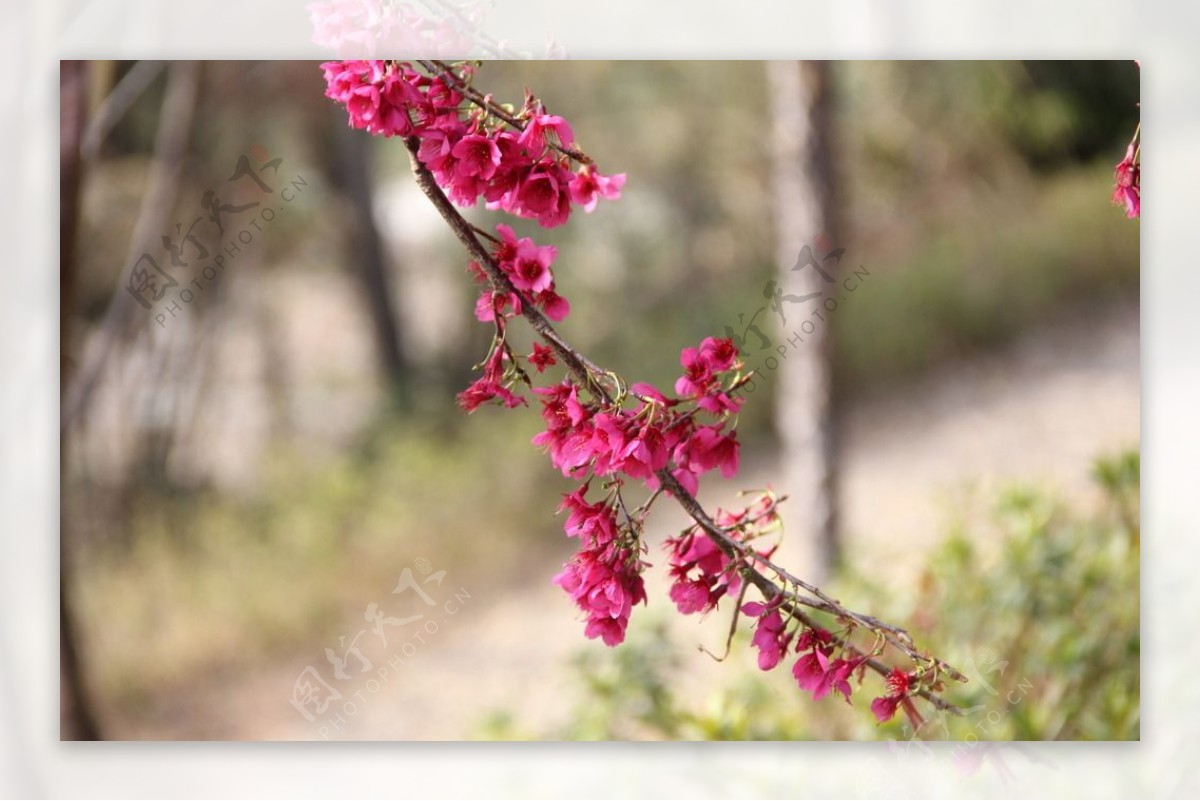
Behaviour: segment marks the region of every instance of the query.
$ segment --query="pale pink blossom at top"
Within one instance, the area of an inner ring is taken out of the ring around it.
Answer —
[[[315,44],[329,48],[337,53],[340,58],[356,55],[370,58],[375,55],[377,40],[387,35],[398,20],[390,7],[381,0],[326,0],[306,5],[314,29],[312,40]]]
[[[463,4],[457,15],[440,16],[411,2],[400,0],[327,0],[306,5],[314,29],[312,41],[320,46],[330,48],[340,57],[373,58],[377,53],[392,56],[439,58],[464,58],[483,55],[478,27],[482,14],[475,4]]]

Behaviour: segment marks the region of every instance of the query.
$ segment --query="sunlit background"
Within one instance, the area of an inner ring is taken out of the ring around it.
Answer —
[[[116,739],[909,738],[901,721],[877,727],[866,708],[875,685],[855,695],[855,706],[804,698],[785,668],[760,675],[744,634],[723,663],[699,651],[723,652],[728,617],[680,618],[667,598],[660,542],[685,524],[663,504],[650,531],[650,606],[636,609],[627,642],[617,650],[585,639],[572,602],[549,581],[573,550],[553,512],[569,484],[529,442],[541,419],[530,410],[483,409],[468,418],[453,404],[490,336],[473,318],[474,291],[460,247],[414,185],[402,144],[349,131],[314,62],[151,64],[77,63],[78,105],[64,92],[64,141],[77,131],[79,158],[64,155],[62,520],[67,659],[80,733]],[[994,739],[1136,739],[1139,731],[1138,658],[1139,226],[1109,202],[1113,169],[1137,123],[1138,73],[1132,62],[866,62],[831,64],[828,117],[837,244],[866,276],[830,319],[840,556],[828,588],[846,603],[909,627],[919,643],[982,679],[951,693],[969,715],[925,736]],[[558,248],[557,281],[574,306],[561,331],[599,363],[666,387],[679,372],[678,352],[763,307],[766,282],[779,278],[777,231],[786,214],[773,199],[773,84],[763,63],[509,62],[484,64],[477,85],[518,104],[526,86],[571,122],[583,148],[608,172],[628,173],[624,196],[555,230],[518,229]],[[771,486],[796,495],[776,432],[795,400],[768,374],[742,414],[743,472],[732,482],[706,476],[699,498],[709,506],[734,503],[737,489]],[[193,293],[191,302],[143,308],[125,288],[143,251]],[[224,238],[207,221],[206,190],[235,207],[266,198],[248,177],[228,182],[242,156],[274,193],[277,216],[238,242],[257,209],[227,214]],[[407,568],[436,599],[436,632],[419,623],[373,631],[371,604],[397,619],[420,609],[394,590]],[[161,237],[178,243],[194,218],[203,250],[233,253],[213,280],[172,264]],[[344,696],[323,714],[307,714],[291,702],[308,670]],[[804,530],[791,531],[790,563],[801,576],[823,573]],[[787,340],[776,313],[765,312],[762,329],[777,344]],[[482,226],[502,220],[481,207],[469,213]]]

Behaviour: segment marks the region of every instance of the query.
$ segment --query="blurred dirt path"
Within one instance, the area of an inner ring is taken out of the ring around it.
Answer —
[[[1057,320],[1002,352],[943,369],[881,396],[851,401],[844,409],[841,507],[850,557],[856,568],[898,590],[910,584],[927,550],[942,538],[952,503],[973,487],[986,492],[1011,481],[1035,481],[1080,501],[1092,497],[1086,471],[1095,455],[1138,444],[1140,435],[1139,317],[1136,303],[1109,309],[1100,326],[1092,318]],[[335,721],[336,703],[320,721],[308,722],[288,702],[295,679],[309,663],[329,672],[319,653],[307,653],[249,675],[220,676],[157,709],[143,724],[120,734],[134,738],[295,739],[457,739],[480,736],[480,723],[492,710],[520,709],[521,722],[541,731],[569,715],[574,680],[567,662],[585,642],[569,601],[549,581],[559,564],[547,563],[540,579],[511,587],[466,587],[471,596],[373,692],[359,684],[337,704],[354,703],[354,712]],[[734,504],[735,486],[765,486],[776,472],[775,456],[744,448],[743,477],[723,488],[710,481],[700,497],[708,505]],[[718,648],[726,622],[716,617],[700,625],[676,615],[663,615],[682,633],[680,642],[704,642]],[[658,557],[657,543],[683,526],[683,516],[664,504],[655,510],[651,557]],[[653,606],[667,607],[660,560],[647,582]],[[691,681],[720,680],[720,666],[697,655]]]

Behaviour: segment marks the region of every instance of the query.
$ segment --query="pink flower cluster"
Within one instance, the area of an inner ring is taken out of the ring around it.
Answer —
[[[550,320],[560,321],[568,315],[570,308],[569,302],[555,291],[555,283],[551,267],[557,255],[555,246],[538,246],[529,237],[517,238],[512,228],[502,223],[495,227],[501,238],[493,250],[493,257],[516,291],[512,292],[483,291],[476,304],[475,315],[481,322],[494,321],[498,317],[509,317],[522,313],[524,303],[530,302],[545,313]],[[479,284],[487,282],[487,277],[478,264],[472,261],[470,268]]]
[[[702,529],[692,527],[679,536],[667,540],[666,545],[670,555],[670,567],[669,574],[673,581],[669,596],[681,614],[703,613],[712,610],[727,593],[737,593],[741,585],[741,577],[733,567],[731,560]]]
[[[665,545],[670,557],[669,574],[673,581],[669,595],[681,614],[706,613],[715,608],[724,596],[738,593],[742,585],[741,577],[732,561],[702,528],[697,525],[666,541]],[[713,521],[730,535],[731,539],[748,542],[778,523],[773,496],[765,494],[747,509],[733,513],[718,508]],[[773,548],[758,552],[767,557],[773,552]]]
[[[623,537],[613,505],[606,503],[589,504],[585,499],[586,485],[566,496],[560,510],[569,510],[564,529],[568,535],[579,538],[581,549],[552,581],[569,594],[587,617],[584,635],[591,639],[600,638],[610,647],[623,642],[633,605],[647,600],[641,571],[644,566],[638,557],[636,538]]]
[[[801,655],[793,665],[792,673],[799,687],[812,694],[814,700],[819,700],[832,692],[839,694],[849,703],[852,690],[849,680],[855,671],[860,671],[867,658],[863,656],[856,656],[849,659],[833,658],[834,644],[832,635],[826,630],[818,628],[804,628],[796,642],[796,651]],[[742,605],[741,613],[757,618],[752,644],[759,650],[758,662],[760,669],[766,671],[773,669],[783,660],[795,632],[787,632],[786,624],[779,610],[780,598],[768,603],[752,602]]]
[[[686,348],[682,351],[680,360],[685,372],[675,383],[675,392],[685,398],[696,399],[698,406],[715,414],[738,411],[742,400],[731,397],[721,390],[720,376],[731,369],[737,360],[738,352],[732,340],[708,337],[702,342],[700,348]]]
[[[1132,142],[1128,145],[1125,157],[1115,167],[1115,184],[1112,199],[1114,203],[1125,207],[1127,218],[1132,219],[1140,217],[1140,164],[1135,159],[1135,146]]]
[[[718,377],[735,369],[737,352],[731,341],[708,338],[700,350],[721,354],[720,359],[714,357],[705,389],[695,405],[718,416],[715,423],[697,424],[694,413],[679,412],[680,400],[669,398],[649,384],[634,384],[631,392],[640,400],[639,409],[599,410],[579,402],[578,389],[571,381],[533,391],[543,396],[543,417],[548,427],[534,438],[534,443],[548,450],[552,463],[570,478],[589,472],[601,475],[620,473],[645,482],[651,489],[659,486],[655,473],[674,462],[673,474],[690,493],[697,489],[699,475],[717,468],[727,478],[738,470],[740,446],[734,430],[726,430],[729,416],[741,403],[720,388]],[[680,360],[685,360],[697,349],[687,348]]]
[[[327,83],[326,96],[346,105],[351,126],[384,136],[417,136],[420,140],[418,156],[454,203],[470,207],[482,196],[489,208],[503,210],[520,217],[537,220],[544,228],[566,223],[574,204],[593,211],[599,198],[617,199],[624,184],[625,174],[606,176],[597,172],[592,164],[564,152],[574,146],[574,134],[567,120],[547,113],[538,99],[528,95],[524,106],[513,118],[519,126],[490,116],[481,110],[469,111],[464,93],[441,76],[428,76],[399,61],[333,61],[322,65]],[[460,67],[463,82],[469,77],[470,67]],[[581,162],[577,172],[571,167],[574,161]]]
[[[810,628],[804,630],[797,640],[796,650],[803,654],[793,666],[793,675],[801,689],[812,693],[814,700],[820,700],[832,691],[841,694],[849,704],[852,690],[848,679],[865,661],[865,657],[858,656],[848,660],[843,658],[831,658],[834,647],[831,634],[824,629]]]
[[[506,364],[509,358],[505,348],[496,346],[484,364],[481,377],[457,395],[458,405],[466,412],[473,412],[483,404],[493,400],[499,400],[507,409],[526,404],[525,399],[516,395],[506,387]]]

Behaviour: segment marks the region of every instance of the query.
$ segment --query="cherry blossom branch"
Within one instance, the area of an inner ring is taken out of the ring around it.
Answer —
[[[661,488],[670,493],[694,522],[733,563],[744,579],[755,586],[768,602],[778,601],[791,617],[812,628],[817,626],[797,607],[803,606],[828,614],[874,633],[914,662],[957,681],[966,681],[966,677],[943,661],[915,651],[912,639],[904,629],[848,609],[815,586],[792,575],[746,544],[733,538],[727,529],[717,524],[696,499],[678,480],[667,466],[654,472]],[[517,289],[477,237],[476,228],[459,213],[419,157],[420,140],[414,136],[404,138],[417,184],[486,275],[495,290],[501,293],[517,293]],[[549,345],[580,384],[590,389],[605,407],[613,406],[613,398],[601,383],[601,377],[610,377],[619,389],[622,385],[617,375],[596,365],[566,341],[532,302],[523,302],[520,312],[539,336]],[[912,691],[944,711],[960,715],[962,710],[924,687]],[[861,663],[882,676],[888,677],[894,669],[865,654]],[[782,587],[757,568],[757,564],[774,573],[783,583]],[[788,589],[788,584],[813,596],[809,597]]]

